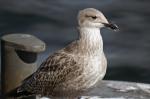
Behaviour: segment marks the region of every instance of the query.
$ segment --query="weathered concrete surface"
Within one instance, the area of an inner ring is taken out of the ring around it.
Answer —
[[[150,99],[150,85],[148,84],[141,83],[129,82],[113,81],[105,81],[107,80],[103,81],[93,89],[89,91],[84,95],[79,99]],[[48,99],[50,98],[42,97],[44,98],[40,98],[43,99]]]
[[[84,95],[88,96],[86,95],[91,96],[95,96],[93,97],[88,97],[91,99],[102,99],[100,98],[105,99],[150,99],[150,86],[149,84],[137,83],[133,82],[129,82],[113,81],[104,81],[101,83],[96,87],[92,90],[90,91],[86,94]]]
[[[106,81],[107,80],[103,81],[94,88],[91,90],[87,92],[87,93],[80,97],[80,99],[150,99],[150,84],[138,83],[132,82],[110,81],[108,80]],[[50,99],[45,97],[40,98],[38,97],[35,99]],[[28,99],[30,99],[29,97]]]

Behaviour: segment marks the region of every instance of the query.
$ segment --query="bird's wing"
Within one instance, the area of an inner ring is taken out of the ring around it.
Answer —
[[[74,74],[75,72],[73,71],[78,71],[79,67],[73,57],[70,56],[72,55],[66,55],[68,54],[61,52],[57,52],[59,53],[55,53],[47,58],[46,61],[44,61],[36,72],[26,79],[24,83],[24,87],[22,88],[26,88],[25,89],[34,93],[48,92],[52,91],[55,87],[57,85],[63,82],[65,82],[65,80],[69,78],[68,75],[75,75]],[[72,77],[73,80],[73,76]]]

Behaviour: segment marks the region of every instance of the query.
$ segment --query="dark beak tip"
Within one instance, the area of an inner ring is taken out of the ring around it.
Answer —
[[[121,30],[118,29],[116,29],[112,31],[118,32]]]
[[[115,31],[119,31],[119,27],[115,24],[111,23],[108,24],[104,23],[105,26]]]
[[[115,31],[119,31],[119,27],[115,24],[110,24],[110,28]]]
[[[121,30],[117,27],[114,29],[113,30],[117,32]]]

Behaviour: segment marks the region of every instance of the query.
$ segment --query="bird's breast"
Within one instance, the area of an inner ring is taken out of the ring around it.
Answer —
[[[82,62],[80,63],[79,63],[83,69],[83,73],[82,74],[79,78],[82,78],[82,81],[78,81],[78,82],[82,82],[82,88],[89,88],[93,86],[100,80],[103,78],[105,73],[104,73],[105,71],[102,65],[102,60],[101,62],[102,58],[101,60],[101,55],[98,56],[88,57],[77,58],[80,60],[77,62]]]
[[[74,93],[80,91],[87,90],[87,89],[92,87],[100,80],[104,77],[105,71],[102,64],[102,60],[101,55],[96,55],[98,56],[74,56],[74,60],[78,63],[75,65],[79,68],[73,71],[75,75],[70,77],[72,78],[65,81],[65,82],[60,85],[62,86],[58,86],[59,91],[61,87],[61,91],[62,89],[63,91],[68,93],[68,91]],[[78,75],[79,74],[81,75]]]
[[[94,80],[95,81],[100,78],[102,71],[102,65],[101,56],[94,56],[96,57],[91,57],[87,59],[85,59],[84,70],[84,72],[85,78],[89,80],[89,81],[93,81],[94,84]]]

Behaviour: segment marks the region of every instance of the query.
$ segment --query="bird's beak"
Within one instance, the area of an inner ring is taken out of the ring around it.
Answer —
[[[110,23],[103,23],[105,27],[107,27],[115,31],[119,30],[118,26],[116,24]]]

